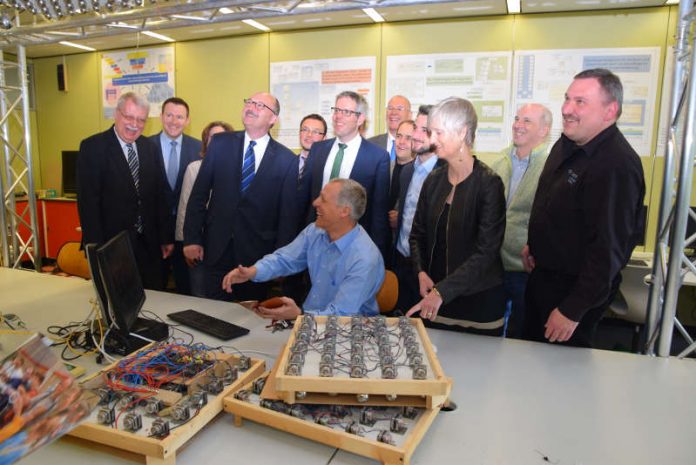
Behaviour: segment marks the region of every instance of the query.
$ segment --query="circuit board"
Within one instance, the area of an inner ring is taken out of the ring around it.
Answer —
[[[202,344],[188,345],[158,343],[149,346],[119,361],[82,383],[82,387],[97,398],[99,404],[84,423],[72,431],[71,435],[152,457],[174,463],[176,450],[188,440],[222,410],[223,397],[262,373],[265,365],[263,361],[244,356],[214,351]]]
[[[279,367],[275,378],[276,390],[282,399],[289,403],[331,403],[330,397],[343,394],[351,394],[358,403],[368,402],[372,397],[391,405],[422,405],[428,407],[441,402],[449,389],[450,380],[445,377],[420,319],[375,317],[371,318],[304,315],[297,320],[287,344],[278,362]],[[422,399],[419,404],[414,398]]]
[[[439,411],[439,406],[433,409],[405,406],[355,406],[339,405],[289,404],[279,400],[272,400],[266,397],[274,397],[272,382],[266,373],[224,400],[224,410],[235,415],[235,423],[240,426],[244,418],[295,434],[299,436],[381,461],[386,464],[407,464],[413,452]]]

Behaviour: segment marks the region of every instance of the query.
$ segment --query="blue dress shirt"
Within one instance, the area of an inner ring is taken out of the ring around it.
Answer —
[[[291,275],[308,269],[312,284],[309,294],[303,305],[303,312],[322,315],[357,315],[370,316],[377,315],[379,311],[375,297],[381,286],[384,279],[385,270],[381,253],[362,227],[358,224],[349,232],[332,243],[327,232],[311,223],[291,243],[265,256],[255,264],[257,272],[253,282],[264,282],[282,276]]]
[[[414,171],[410,182],[408,186],[407,194],[404,203],[403,214],[397,245],[397,250],[405,257],[410,257],[410,249],[409,238],[416,209],[421,190],[424,182],[427,177],[434,168],[438,160],[437,156],[431,156],[427,161],[421,162],[418,156],[414,162]]]
[[[510,201],[514,195],[528,168],[530,156],[520,159],[516,156],[516,150],[514,147],[511,151],[510,155],[512,167],[512,171],[508,190],[508,194],[506,202],[507,206],[509,206]]]

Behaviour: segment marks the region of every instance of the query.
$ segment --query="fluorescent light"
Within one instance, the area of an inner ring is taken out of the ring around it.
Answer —
[[[96,51],[96,49],[83,45],[67,41],[60,41],[59,43],[63,45],[72,47],[88,51]]]
[[[519,14],[521,11],[520,0],[507,0],[507,6],[508,14]]]
[[[231,9],[226,7],[223,7],[219,9],[219,12],[223,14],[231,14],[235,12]]]
[[[384,22],[385,20],[375,9],[371,8],[365,8],[361,10],[370,17],[373,21],[377,23]]]
[[[245,19],[241,21],[250,26],[258,29],[265,32],[269,32],[272,30],[271,29],[264,25],[252,19]]]
[[[672,5],[679,4],[679,0],[667,0],[665,3],[665,5]]]
[[[208,21],[208,19],[204,17],[199,16],[181,15],[171,15],[171,18],[173,18],[185,20],[206,21]]]
[[[142,31],[142,33],[153,38],[168,42],[175,42],[175,39],[171,38],[167,36],[150,31]]]
[[[116,22],[114,23],[108,23],[107,26],[112,27],[124,28],[131,29],[138,29],[138,27],[121,22]]]

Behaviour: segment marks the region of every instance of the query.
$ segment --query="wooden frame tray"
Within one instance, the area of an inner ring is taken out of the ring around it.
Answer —
[[[174,465],[176,460],[176,452],[219,413],[223,410],[223,398],[238,389],[264,372],[265,368],[265,361],[257,359],[250,358],[250,366],[246,371],[239,370],[237,379],[227,386],[217,395],[209,394],[207,404],[200,408],[197,415],[170,432],[168,436],[161,438],[150,437],[95,423],[91,421],[86,421],[71,431],[68,435],[145,456],[146,465]],[[99,385],[103,373],[114,367],[118,361],[82,382],[89,390]],[[157,396],[166,403],[175,402],[182,395],[175,392],[160,390]],[[211,352],[211,356],[220,361],[225,360],[236,364],[240,360],[240,356],[218,352]]]
[[[440,410],[441,404],[431,409],[419,409],[421,412],[407,435],[396,445],[384,443],[371,438],[361,436],[310,421],[306,419],[294,417],[285,413],[261,407],[258,402],[236,399],[232,393],[224,399],[224,410],[234,415],[234,421],[237,426],[241,426],[244,418],[262,424],[311,440],[379,461],[385,465],[408,465],[412,455]],[[266,399],[275,397],[273,383],[267,381],[260,397]],[[241,388],[250,390],[253,383],[249,383]],[[346,407],[356,410],[361,410],[356,407]]]
[[[286,374],[291,355],[291,351],[304,317],[299,317],[277,363],[278,368],[275,378],[275,388],[279,396],[287,403],[301,402],[306,403],[338,403],[334,395],[351,394],[354,399],[357,395],[368,395],[368,397],[378,399],[381,405],[405,403],[400,405],[418,405],[430,408],[445,401],[451,382],[445,375],[438,360],[421,319],[407,319],[418,335],[420,345],[426,358],[429,370],[427,379],[413,379],[399,378],[395,379],[363,378],[353,378],[346,376],[321,377],[315,374],[290,375]],[[400,318],[386,318],[386,325],[392,328],[398,325]],[[351,317],[338,317],[339,324],[346,326],[350,324]],[[329,317],[321,316],[314,318],[318,325],[324,325]]]

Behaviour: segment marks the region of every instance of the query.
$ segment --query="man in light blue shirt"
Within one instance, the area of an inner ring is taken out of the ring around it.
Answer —
[[[258,307],[256,311],[260,316],[276,320],[293,319],[304,312],[323,315],[357,315],[370,316],[377,315],[379,311],[375,297],[384,279],[384,263],[380,252],[358,221],[365,210],[367,198],[365,189],[358,182],[348,179],[336,178],[325,185],[320,194],[313,202],[317,215],[316,221],[305,228],[293,242],[265,256],[250,267],[239,266],[231,271],[224,277],[222,285],[227,292],[232,292],[232,285],[250,280],[254,282],[264,282],[283,276],[291,275],[307,269],[313,285],[301,309],[290,297],[282,297],[283,306],[273,309]]]
[[[396,309],[408,310],[420,300],[418,281],[410,257],[410,250],[409,237],[421,189],[426,178],[435,167],[438,160],[433,152],[427,127],[428,115],[432,105],[420,105],[415,122],[415,128],[412,134],[412,150],[417,156],[415,161],[403,167],[400,183],[402,187],[398,204],[396,250],[394,257],[394,270],[399,282],[399,294]]]

